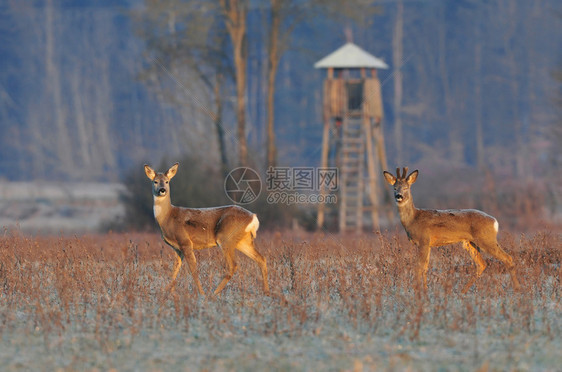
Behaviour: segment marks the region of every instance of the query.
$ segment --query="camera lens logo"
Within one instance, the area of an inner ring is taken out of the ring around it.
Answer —
[[[246,204],[251,203],[257,199],[261,191],[261,180],[257,172],[250,168],[244,167],[241,167],[234,169],[226,176],[224,184],[224,189],[227,196],[234,202],[240,204]]]

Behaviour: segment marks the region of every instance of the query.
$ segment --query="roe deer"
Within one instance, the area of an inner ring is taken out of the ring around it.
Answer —
[[[461,242],[477,266],[476,276],[467,283],[462,292],[466,293],[484,271],[487,265],[479,252],[484,251],[501,261],[509,271],[514,289],[518,290],[520,286],[516,275],[512,257],[501,248],[497,241],[498,223],[495,218],[481,211],[473,209],[434,210],[428,209],[417,209],[414,205],[410,189],[411,185],[415,183],[418,175],[418,170],[414,171],[406,177],[408,169],[406,166],[400,176],[400,168],[397,168],[396,177],[387,171],[383,172],[386,181],[394,187],[394,196],[398,209],[401,222],[410,240],[417,246],[418,254],[417,280],[420,288],[427,289],[427,273],[431,247],[436,247]]]
[[[176,175],[179,163],[175,163],[170,169],[163,173],[156,173],[149,165],[144,165],[146,175],[153,182],[152,191],[154,202],[154,215],[160,227],[163,240],[174,249],[177,255],[177,259],[172,276],[171,286],[175,285],[175,280],[184,259],[186,259],[197,289],[200,294],[205,295],[199,280],[194,250],[218,246],[222,251],[226,260],[227,270],[222,280],[214,292],[215,296],[222,290],[237,270],[237,264],[235,254],[236,249],[240,251],[253,260],[260,266],[263,280],[263,289],[267,295],[269,291],[266,259],[255,249],[254,242],[259,225],[259,221],[256,215],[241,207],[233,205],[209,208],[186,208],[171,205],[169,181]]]

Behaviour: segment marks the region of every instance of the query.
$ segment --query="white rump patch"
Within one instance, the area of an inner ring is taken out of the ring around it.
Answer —
[[[253,214],[253,217],[251,221],[247,226],[245,230],[245,232],[251,232],[251,233],[255,238],[256,234],[256,233],[259,227],[259,221],[256,214]]]
[[[159,217],[158,216],[161,212],[161,207],[158,205],[154,205],[153,208],[153,210],[155,218]]]
[[[494,219],[494,228],[496,232],[496,234],[499,230],[499,225],[498,221]]]

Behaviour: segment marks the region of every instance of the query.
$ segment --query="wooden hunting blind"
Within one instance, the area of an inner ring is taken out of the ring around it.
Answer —
[[[375,231],[379,228],[379,183],[378,176],[381,172],[380,167],[386,169],[386,163],[382,125],[383,111],[380,82],[377,76],[377,69],[389,68],[382,60],[368,53],[353,43],[348,43],[316,63],[313,67],[327,70],[327,75],[323,87],[323,130],[321,167],[325,168],[335,165],[339,171],[338,223],[340,232],[352,230],[362,231],[367,211]],[[319,203],[317,226],[322,227],[324,223],[326,204]],[[321,193],[327,192],[321,185]]]

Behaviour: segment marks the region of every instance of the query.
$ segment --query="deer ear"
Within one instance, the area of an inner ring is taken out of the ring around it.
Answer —
[[[144,166],[145,173],[147,177],[151,180],[153,180],[155,178],[156,174],[154,170],[149,166],[146,163]]]
[[[384,171],[383,174],[385,179],[390,185],[394,185],[396,181],[396,177],[394,176],[390,173],[386,171]]]
[[[166,173],[166,177],[169,177],[167,178],[171,179],[176,175],[179,164],[180,163],[175,163]]]
[[[406,182],[410,185],[411,185],[416,182],[419,172],[418,170],[414,170],[406,179]]]

